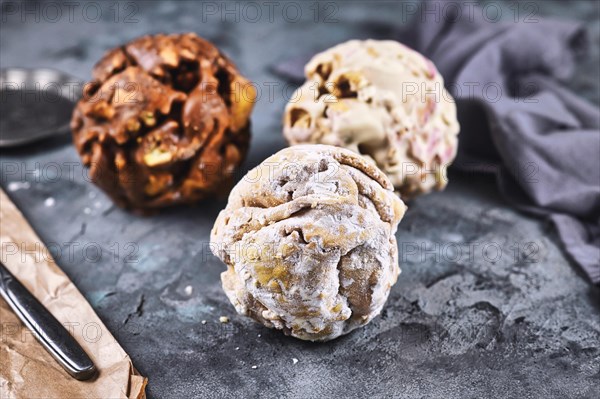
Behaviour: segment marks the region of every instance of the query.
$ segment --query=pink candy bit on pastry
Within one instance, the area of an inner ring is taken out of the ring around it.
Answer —
[[[386,176],[372,163],[355,153],[338,147],[321,145],[301,145],[287,148],[268,158],[244,177],[232,190],[227,206],[219,215],[211,232],[211,249],[228,267],[222,274],[223,289],[239,314],[248,316],[268,327],[282,330],[286,334],[305,340],[322,341],[333,339],[367,323],[379,314],[400,272],[395,232],[407,208],[393,191],[393,187]]]
[[[284,134],[290,144],[317,143],[344,147],[373,160],[386,175],[403,198],[408,198],[437,189],[443,189],[447,183],[445,170],[456,156],[458,125],[454,100],[445,89],[443,80],[431,61],[407,47],[395,41],[353,40],[333,47],[315,56],[305,67],[306,81],[292,97],[286,108],[284,120]]]

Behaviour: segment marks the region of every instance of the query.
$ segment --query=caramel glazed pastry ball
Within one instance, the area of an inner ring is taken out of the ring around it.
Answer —
[[[406,209],[387,178],[375,165],[349,150],[326,145],[301,145],[284,149],[267,159],[239,182],[231,192],[227,206],[219,215],[211,233],[211,249],[228,267],[221,275],[224,291],[239,313],[250,317],[267,326],[304,340],[323,341],[333,339],[367,323],[379,314],[400,272],[395,232]]]
[[[253,87],[215,46],[192,33],[188,34],[145,36],[110,51],[93,68],[93,81],[89,84],[83,98],[76,106],[71,123],[74,143],[85,165],[89,166],[92,181],[99,186],[120,206],[144,212],[148,210],[178,203],[192,203],[214,194],[225,193],[231,187],[232,175],[245,156],[249,142],[249,118],[256,95]]]
[[[290,144],[319,143],[345,147],[373,160],[389,178],[397,191],[406,199],[434,189],[443,189],[447,183],[445,169],[456,156],[458,125],[454,100],[445,89],[443,79],[431,62],[420,54],[395,41],[354,40],[336,46],[315,56],[305,67],[307,81],[294,94],[287,105],[284,120],[284,134]]]

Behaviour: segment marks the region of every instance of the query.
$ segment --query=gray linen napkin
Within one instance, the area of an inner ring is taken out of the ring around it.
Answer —
[[[595,284],[600,282],[600,110],[560,85],[560,81],[572,77],[576,55],[586,44],[578,23],[540,19],[536,23],[486,22],[481,12],[455,9],[457,14],[447,13],[443,15],[417,12],[413,22],[408,28],[398,29],[387,38],[398,40],[422,53],[434,62],[445,79],[447,87],[457,100],[458,115],[461,126],[458,155],[453,167],[463,170],[495,174],[502,195],[517,208],[552,220],[567,252]],[[310,55],[273,65],[274,72],[294,82],[303,81],[303,67]],[[431,1],[420,7],[434,8]]]

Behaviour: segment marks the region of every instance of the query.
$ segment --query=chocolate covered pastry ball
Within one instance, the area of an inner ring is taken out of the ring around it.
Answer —
[[[88,84],[83,98],[76,106],[71,123],[74,143],[85,165],[89,166],[92,181],[99,186],[120,206],[141,211],[145,211],[179,203],[192,203],[212,195],[226,192],[231,187],[232,175],[245,156],[249,142],[249,118],[255,99],[255,89],[238,71],[231,61],[212,44],[192,33],[184,34],[145,36],[110,51],[93,68],[93,81]]]
[[[301,145],[287,148],[268,158],[244,177],[232,190],[227,206],[219,215],[211,233],[211,249],[228,267],[221,275],[224,291],[239,313],[250,317],[270,328],[280,329],[287,334],[304,340],[323,341],[333,339],[367,323],[379,314],[400,272],[395,233],[406,207],[394,192],[390,181],[373,163],[346,149],[323,145]]]
[[[443,79],[431,62],[420,54],[395,41],[353,40],[329,49],[315,56],[305,67],[306,81],[291,98],[286,108],[284,120],[284,134],[290,144],[315,143],[334,145],[347,148],[373,160],[386,175],[404,199],[436,189],[443,189],[447,183],[445,169],[455,158],[457,147],[457,136],[459,129],[454,101],[444,87]]]

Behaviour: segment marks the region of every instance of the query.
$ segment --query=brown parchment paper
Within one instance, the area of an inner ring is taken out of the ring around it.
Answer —
[[[13,274],[71,333],[92,359],[99,371],[97,377],[88,381],[78,381],[68,375],[35,338],[10,309],[4,300],[0,298],[0,398],[103,398],[145,398],[145,386],[148,380],[141,376],[134,367],[129,357],[104,325],[86,300],[70,280],[55,263],[45,246],[6,194],[0,188],[0,226],[1,260]]]

